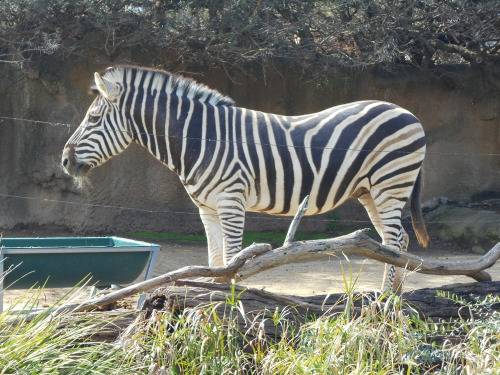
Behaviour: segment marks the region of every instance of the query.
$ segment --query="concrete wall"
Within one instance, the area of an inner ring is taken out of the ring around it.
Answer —
[[[322,85],[301,79],[283,69],[273,69],[251,77],[232,72],[232,80],[222,71],[204,71],[199,67],[194,78],[232,97],[239,106],[286,114],[303,114],[346,102],[363,99],[377,99],[390,101],[407,108],[419,117],[427,133],[429,146],[425,169],[424,201],[440,195],[459,200],[469,200],[473,194],[487,190],[500,191],[500,157],[483,154],[500,153],[500,133],[499,100],[494,92],[482,87],[480,76],[470,72],[460,72],[460,86],[452,90],[438,80],[416,72],[401,70],[392,75],[369,71],[354,72],[336,71]],[[82,192],[75,188],[71,179],[58,167],[62,148],[75,128],[0,118],[0,194],[36,197],[67,203],[0,197],[0,227],[44,226],[65,227],[77,233],[124,233],[137,230],[165,232],[203,232],[195,207],[174,175],[139,146],[134,146],[94,171],[91,177],[92,189]],[[68,61],[55,61],[47,58],[40,63],[36,71],[23,72],[8,66],[0,66],[0,116],[78,125],[93,97],[87,94],[93,72],[103,68],[103,64],[75,63]],[[251,214],[246,227],[251,230],[277,229],[287,227],[290,221]],[[340,210],[341,219],[366,220],[364,212],[356,202]],[[302,230],[324,230],[328,223],[328,215],[318,221],[304,221]],[[133,207],[146,211],[94,207],[87,204]],[[151,61],[144,57],[133,60],[146,65]],[[167,211],[152,213],[147,210]],[[81,205],[66,202],[86,203]]]

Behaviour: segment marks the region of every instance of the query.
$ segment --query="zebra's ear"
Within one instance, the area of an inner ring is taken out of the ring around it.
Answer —
[[[102,96],[106,98],[108,100],[114,102],[117,98],[119,93],[119,89],[116,85],[104,78],[98,73],[96,72],[94,75],[96,88]]]

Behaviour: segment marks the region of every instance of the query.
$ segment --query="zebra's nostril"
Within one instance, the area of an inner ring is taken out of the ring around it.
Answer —
[[[70,159],[66,158],[62,161],[63,167],[64,167],[66,168],[69,162],[69,160]]]

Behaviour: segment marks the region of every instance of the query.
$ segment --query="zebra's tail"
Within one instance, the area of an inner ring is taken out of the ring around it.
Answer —
[[[420,196],[422,185],[423,169],[421,169],[415,183],[411,197],[411,213],[412,225],[416,235],[418,241],[423,247],[427,247],[430,239],[428,234],[422,213],[420,201]]]

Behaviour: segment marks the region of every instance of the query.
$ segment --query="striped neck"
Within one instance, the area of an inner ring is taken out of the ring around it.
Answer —
[[[142,91],[143,95],[135,94],[129,95],[129,99],[124,107],[127,119],[128,128],[135,141],[143,146],[154,156],[178,175],[183,182],[191,170],[193,160],[197,159],[197,154],[202,147],[203,138],[208,136],[212,139],[216,138],[214,123],[206,120],[208,110],[212,113],[223,113],[227,110],[237,110],[231,106],[216,106],[183,96],[168,95],[163,91],[153,94]]]

